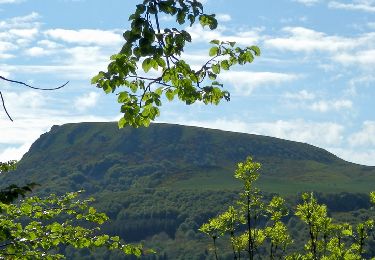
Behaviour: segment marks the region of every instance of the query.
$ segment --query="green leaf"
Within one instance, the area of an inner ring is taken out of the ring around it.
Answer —
[[[260,48],[256,46],[251,46],[250,49],[253,50],[256,56],[260,56],[261,54]]]
[[[121,129],[122,128],[127,124],[127,120],[123,117],[118,121],[118,127]]]
[[[164,69],[166,67],[166,63],[164,59],[160,57],[159,56],[156,60],[157,64]]]
[[[229,70],[229,66],[230,68],[229,63],[227,60],[223,60],[222,62],[221,60],[220,66],[221,64],[221,68],[225,70]]]
[[[177,13],[177,19],[176,19],[177,21],[180,25],[184,23],[185,23],[186,12],[185,11],[180,9]]]
[[[189,14],[188,17],[188,18],[190,22],[190,26],[192,26],[194,24],[195,20],[195,16],[193,14]]]
[[[220,72],[220,65],[216,64],[212,65],[212,70],[215,74],[219,74]]]
[[[174,99],[174,95],[175,95],[173,91],[170,89],[168,89],[165,93],[166,96],[169,101],[172,101]]]
[[[215,15],[208,15],[204,14],[200,16],[199,15],[199,20],[202,27],[204,27],[208,25],[211,30],[213,30],[217,28],[217,21],[215,17]]]
[[[218,55],[219,51],[219,48],[216,46],[212,47],[209,51],[209,56],[212,56],[210,57]]]
[[[147,58],[143,61],[142,66],[143,70],[147,73],[151,68],[152,67],[151,58]]]
[[[161,96],[159,95],[161,95],[163,91],[163,87],[160,87],[158,88],[154,91],[157,95]]]
[[[217,77],[217,75],[209,71],[208,70],[208,75],[211,80],[215,80]]]
[[[98,74],[91,79],[91,84],[94,84],[98,83],[99,80],[105,76],[105,73],[102,71],[101,70]]]
[[[211,40],[210,43],[212,44],[216,44],[216,45],[220,44],[220,41],[218,40]]]

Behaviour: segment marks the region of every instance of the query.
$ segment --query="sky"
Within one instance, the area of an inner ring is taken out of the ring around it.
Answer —
[[[215,13],[220,25],[214,32],[196,25],[186,28],[193,38],[193,43],[186,48],[183,58],[193,65],[202,64],[208,57],[209,41],[215,39],[235,41],[241,46],[258,45],[263,54],[251,64],[236,67],[220,76],[225,88],[231,92],[231,101],[209,106],[199,103],[188,106],[178,101],[168,102],[164,100],[158,122],[174,123],[270,136],[307,143],[323,148],[348,161],[365,165],[375,166],[375,57],[375,0],[263,0],[259,1],[237,0],[204,0],[204,6],[206,13]],[[34,86],[47,88],[59,86],[69,80],[68,86],[56,91],[39,91],[0,81],[0,90],[3,94],[7,109],[15,122],[10,121],[0,106],[0,161],[20,159],[34,141],[54,125],[76,122],[116,121],[120,118],[119,105],[114,94],[107,95],[101,90],[90,84],[91,77],[101,70],[105,70],[111,55],[118,52],[124,43],[122,33],[129,28],[128,18],[139,1],[128,0],[0,0],[0,76],[23,81]],[[174,21],[170,17],[162,16],[162,25],[173,25]]]

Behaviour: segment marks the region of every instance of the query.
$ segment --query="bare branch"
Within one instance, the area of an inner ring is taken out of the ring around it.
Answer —
[[[1,79],[5,81],[18,84],[23,85],[32,89],[41,90],[47,90],[45,91],[52,90],[56,90],[64,87],[70,82],[68,81],[62,85],[54,88],[44,88],[34,87],[25,83],[20,81],[12,80],[6,78],[2,76],[0,76],[0,80]]]
[[[44,91],[55,90],[60,89],[66,86],[69,82],[70,81],[68,81],[62,85],[59,86],[54,88],[44,88],[34,87],[21,81],[12,80],[4,77],[2,76],[0,76],[0,79],[9,82],[14,83],[25,86],[32,89],[40,90]],[[9,119],[13,122],[13,120],[8,112],[6,108],[4,99],[1,91],[0,90],[0,94],[2,105]]]
[[[13,120],[9,114],[6,108],[3,96],[1,91],[0,90],[0,95],[2,103],[4,110],[6,113],[9,119],[13,122]]]

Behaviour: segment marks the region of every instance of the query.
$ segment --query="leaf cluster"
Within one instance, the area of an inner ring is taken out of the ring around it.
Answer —
[[[137,245],[123,244],[117,236],[101,235],[99,226],[109,219],[104,213],[97,212],[96,209],[88,205],[94,200],[90,199],[78,199],[79,192],[72,192],[61,196],[51,195],[44,199],[35,196],[26,198],[15,204],[10,204],[0,203],[0,257],[16,259],[60,259],[65,257],[56,251],[62,245],[66,246],[70,245],[76,248],[84,248],[105,247],[111,250],[120,250],[125,254],[129,254],[140,256],[142,252],[141,246]]]
[[[221,70],[229,70],[233,65],[250,63],[254,60],[254,56],[260,56],[260,48],[253,46],[244,48],[236,47],[236,42],[225,42],[217,40],[210,41],[214,45],[209,51],[210,59],[198,69],[194,69],[180,56],[184,51],[186,44],[192,41],[191,35],[184,29],[161,27],[160,15],[174,17],[178,25],[183,25],[187,22],[191,26],[198,21],[202,27],[207,27],[212,30],[216,29],[218,24],[214,14],[206,14],[201,3],[195,0],[188,1],[180,0],[176,1],[170,0],[146,0],[141,4],[137,5],[135,12],[128,18],[131,24],[130,29],[124,32],[125,43],[119,53],[111,56],[111,61],[106,72],[100,71],[92,80],[92,84],[96,84],[97,88],[102,88],[106,93],[117,92],[118,98],[123,116],[119,122],[119,127],[130,125],[135,127],[142,126],[148,126],[160,113],[159,108],[162,104],[163,95],[170,102],[176,97],[187,104],[192,104],[198,101],[208,104],[217,104],[223,99],[230,101],[230,95],[216,79]],[[121,87],[125,87],[125,90],[117,90]]]
[[[248,157],[245,162],[239,163],[233,176],[243,182],[243,189],[240,194],[240,200],[236,202],[237,208],[230,206],[229,210],[203,224],[199,230],[211,237],[214,241],[218,238],[226,235],[230,236],[234,259],[239,259],[246,254],[249,259],[255,259],[256,255],[261,256],[258,249],[263,248],[263,252],[268,251],[270,259],[362,259],[367,256],[366,251],[366,244],[373,235],[375,221],[369,217],[354,225],[345,222],[340,223],[328,216],[327,205],[319,204],[313,193],[303,193],[301,203],[296,206],[295,215],[308,227],[307,242],[302,250],[287,254],[287,248],[293,244],[292,238],[284,221],[285,217],[289,215],[284,199],[276,195],[266,204],[259,190],[254,185],[259,177],[260,164],[252,161],[251,157]],[[370,202],[375,203],[375,192],[370,192]],[[215,256],[217,254],[216,243],[214,243]]]

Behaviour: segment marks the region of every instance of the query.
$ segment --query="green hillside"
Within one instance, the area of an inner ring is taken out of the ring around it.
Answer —
[[[206,239],[196,230],[202,223],[220,211],[234,199],[240,185],[232,176],[236,163],[245,159],[249,155],[263,164],[259,187],[267,193],[279,193],[286,196],[293,196],[302,191],[317,191],[326,203],[337,211],[349,211],[368,207],[366,193],[375,188],[375,167],[367,167],[346,162],[322,149],[306,144],[262,136],[237,133],[193,127],[165,124],[153,124],[148,128],[135,129],[131,128],[118,129],[116,123],[79,123],[52,127],[51,131],[42,135],[32,146],[19,164],[17,171],[2,177],[3,184],[11,183],[20,184],[35,182],[42,186],[35,191],[42,194],[59,193],[84,189],[87,194],[96,198],[96,207],[106,212],[112,220],[105,228],[106,232],[120,235],[129,241],[141,241],[157,250],[160,256],[172,259],[176,256],[185,255],[204,258]],[[71,256],[77,257],[76,253],[68,251]]]
[[[309,190],[336,192],[367,192],[373,189],[375,178],[375,167],[367,167],[348,163],[322,149],[306,144],[268,137],[177,125],[154,124],[147,128],[127,128],[119,130],[115,123],[80,123],[53,127],[50,132],[42,135],[32,146],[29,152],[24,156],[12,181],[24,180],[37,182],[54,191],[64,191],[68,188],[81,186],[90,193],[102,189],[109,185],[116,190],[125,190],[131,186],[137,185],[137,180],[141,178],[142,188],[171,188],[181,190],[231,190],[237,188],[237,184],[231,176],[236,163],[250,155],[263,164],[261,186],[264,191],[286,194]]]

